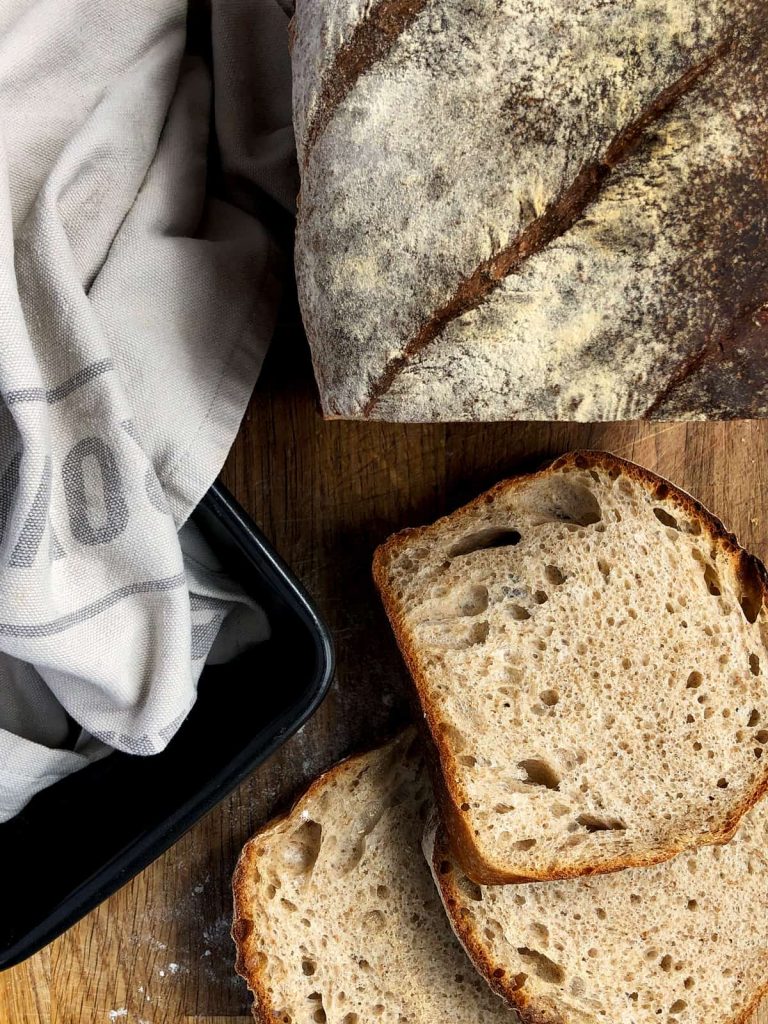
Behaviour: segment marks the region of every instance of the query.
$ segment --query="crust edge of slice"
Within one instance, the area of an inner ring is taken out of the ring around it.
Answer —
[[[692,846],[683,836],[666,847],[643,856],[618,857],[599,865],[571,868],[566,865],[545,871],[518,872],[484,858],[474,839],[471,827],[460,809],[459,781],[449,766],[449,744],[440,737],[435,711],[428,698],[426,681],[415,650],[409,641],[387,579],[387,564],[406,543],[440,528],[459,513],[470,513],[504,491],[523,489],[532,482],[564,469],[602,469],[617,476],[624,475],[652,493],[663,487],[663,498],[674,503],[700,526],[731,560],[735,577],[759,581],[763,604],[768,605],[768,572],[761,561],[741,547],[734,534],[728,531],[720,520],[688,493],[657,474],[607,451],[586,449],[567,452],[535,471],[504,479],[460,508],[428,525],[403,530],[390,537],[375,550],[373,561],[373,577],[402,655],[409,671],[420,712],[429,768],[441,816],[449,836],[452,851],[465,874],[477,884],[496,885],[558,880],[613,872],[627,868],[648,866],[668,860]],[[766,762],[762,777],[758,777],[749,795],[735,807],[721,829],[697,834],[697,845],[724,845],[733,837],[743,816],[768,792],[768,766]]]

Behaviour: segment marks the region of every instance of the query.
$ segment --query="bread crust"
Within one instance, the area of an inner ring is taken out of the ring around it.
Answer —
[[[663,849],[640,856],[619,857],[601,864],[572,867],[562,863],[545,872],[531,871],[523,875],[486,860],[475,842],[471,827],[460,807],[462,800],[460,780],[451,767],[449,745],[440,733],[436,708],[430,702],[427,683],[415,649],[409,639],[387,578],[387,566],[404,544],[439,526],[458,513],[454,513],[424,527],[406,529],[394,535],[377,548],[373,561],[373,576],[398,644],[409,671],[421,710],[430,770],[439,808],[453,853],[466,876],[479,885],[511,884],[556,880],[600,874],[663,863],[693,845],[683,835]],[[616,477],[624,475],[655,495],[676,505],[730,558],[736,576],[748,586],[758,584],[762,604],[768,604],[768,572],[760,560],[743,549],[733,534],[694,497],[653,472],[606,451],[578,450],[559,456],[539,470],[502,481],[460,509],[460,513],[471,513],[504,491],[524,488],[533,481],[564,469],[601,469]],[[724,845],[733,837],[743,816],[768,792],[768,762],[746,798],[737,805],[721,828],[697,835],[697,845]]]
[[[472,926],[470,918],[451,912],[451,908],[460,902],[452,871],[441,871],[441,866],[451,851],[443,829],[437,827],[431,835],[425,838],[425,853],[455,933],[478,972],[485,978],[490,987],[516,1011],[524,1024],[587,1024],[597,1024],[592,1018],[569,1016],[564,1016],[554,1007],[527,995],[524,988],[511,984],[504,965],[495,962],[490,956]],[[743,1011],[728,1020],[723,1024],[747,1024],[768,989],[768,984],[758,988]]]

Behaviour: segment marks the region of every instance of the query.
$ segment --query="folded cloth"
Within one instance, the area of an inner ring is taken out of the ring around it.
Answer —
[[[274,327],[279,256],[259,218],[265,196],[291,210],[297,178],[292,156],[287,4],[282,0],[217,0],[211,18],[212,61],[185,55],[187,7],[184,0],[8,0],[0,6],[0,729],[0,822],[13,815],[41,788],[114,748],[145,755],[164,749],[195,700],[197,679],[220,626],[243,598],[184,523],[216,476],[236,433]],[[250,632],[264,636],[264,617],[251,607]]]

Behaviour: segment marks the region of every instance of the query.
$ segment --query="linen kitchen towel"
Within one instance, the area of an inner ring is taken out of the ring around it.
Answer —
[[[179,0],[6,0],[0,7],[0,822],[15,814],[39,789],[114,748],[147,755],[164,748],[195,700],[197,678],[222,623],[240,597],[184,522],[218,473],[236,433],[274,325],[278,255],[256,213],[267,196],[290,209],[294,191],[286,5],[278,0],[218,0],[209,16],[212,60],[185,55],[187,4]],[[256,633],[267,628],[254,608]]]

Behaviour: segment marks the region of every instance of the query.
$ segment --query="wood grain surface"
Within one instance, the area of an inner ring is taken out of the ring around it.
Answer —
[[[369,577],[373,547],[396,528],[427,522],[504,476],[573,447],[604,447],[671,478],[705,503],[757,554],[768,557],[768,422],[580,425],[530,424],[407,426],[321,421],[303,340],[290,321],[281,328],[223,476],[227,483],[307,586],[333,630],[338,656],[337,677],[328,700],[304,730],[165,855],[57,941],[22,966],[0,975],[0,1024],[244,1024],[248,1019],[248,992],[232,970],[233,950],[229,936],[231,872],[242,844],[263,820],[295,795],[307,780],[344,754],[368,744],[392,729],[405,714],[405,674]],[[749,1023],[768,1024],[768,1004]]]

